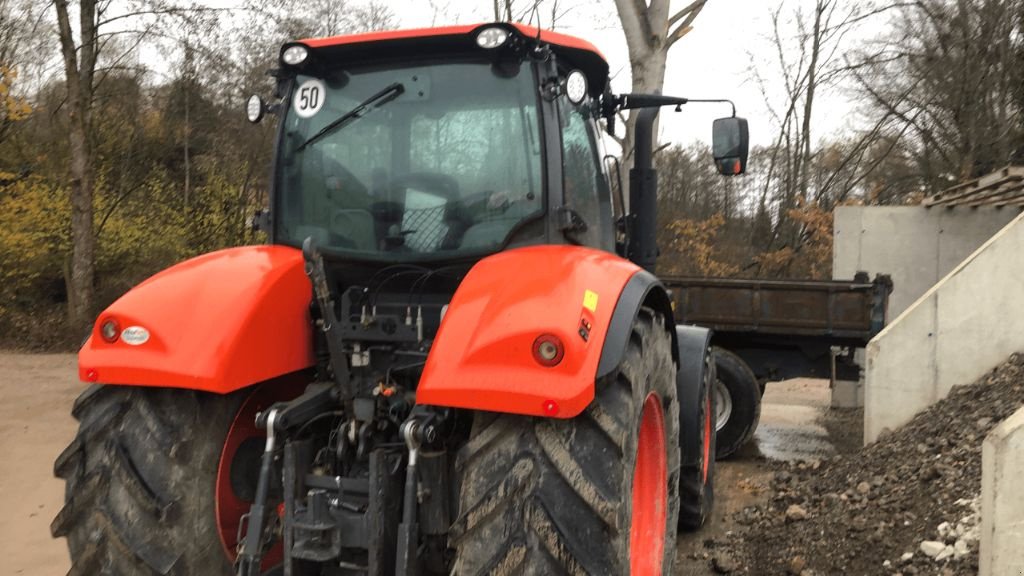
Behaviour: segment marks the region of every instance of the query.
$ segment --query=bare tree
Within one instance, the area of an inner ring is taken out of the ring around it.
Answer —
[[[72,26],[68,0],[54,0],[67,97],[66,106],[68,120],[69,180],[71,211],[71,256],[64,272],[68,296],[68,320],[73,331],[86,331],[91,323],[95,299],[95,268],[96,236],[94,226],[94,210],[96,154],[92,144],[92,114],[96,89],[112,71],[124,70],[124,61],[146,40],[155,36],[169,37],[175,20],[212,10],[202,7],[181,7],[164,0],[154,0],[148,3],[121,3],[92,0],[78,0],[77,5],[78,26]],[[120,45],[121,50],[107,55],[107,51]],[[105,54],[107,59],[102,68],[98,65]]]
[[[79,31],[80,45],[76,46],[69,15],[67,0],[55,0],[61,47],[65,73],[69,127],[71,222],[72,252],[66,276],[68,288],[69,321],[74,331],[85,331],[91,322],[94,297],[95,255],[95,237],[93,231],[94,159],[89,137],[90,129],[90,115],[98,50],[98,14],[95,0],[80,0],[79,5]]]
[[[860,56],[855,76],[860,90],[876,115],[890,115],[907,135],[901,144],[909,152],[921,175],[921,185],[929,194],[961,180],[979,176],[1011,162],[1024,159],[1021,88],[1024,83],[1024,41],[1024,3],[1019,0],[921,0],[904,7],[887,36],[883,50]]]
[[[627,43],[631,69],[632,91],[636,93],[660,93],[664,82],[668,53],[672,46],[692,30],[692,24],[706,4],[708,0],[696,0],[672,14],[669,0],[650,0],[649,4],[641,0],[615,0],[622,27]],[[627,120],[625,136],[620,140],[626,165],[631,165],[633,146],[633,132],[637,111],[631,111]]]

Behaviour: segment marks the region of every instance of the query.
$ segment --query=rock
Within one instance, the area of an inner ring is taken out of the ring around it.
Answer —
[[[947,544],[939,554],[935,556],[935,561],[938,562],[944,561],[949,558],[953,557],[955,553],[954,547]]]
[[[923,541],[920,546],[920,551],[928,557],[933,559],[945,549],[945,544],[941,542],[931,541]]]
[[[736,538],[710,553],[728,552],[737,560],[734,574],[767,574],[791,576],[794,558],[801,555],[819,576],[835,574],[868,575],[936,576],[944,571],[954,576],[976,575],[979,562],[977,537],[980,532],[979,500],[981,441],[989,429],[1024,405],[1024,355],[1019,360],[1002,364],[970,386],[961,386],[901,427],[860,450],[825,460],[816,468],[814,459],[807,462],[767,462],[767,472],[756,484],[763,503],[751,515],[731,514],[729,518],[744,518]],[[834,426],[839,415],[829,413],[827,422]],[[802,573],[812,572],[804,565]]]
[[[719,574],[728,574],[737,570],[738,566],[735,560],[729,556],[723,553],[717,553],[712,558],[712,567],[715,572]]]
[[[794,504],[788,507],[785,513],[785,517],[787,521],[793,522],[806,520],[808,517],[808,512],[801,506]]]
[[[961,539],[956,542],[953,547],[954,549],[954,558],[959,559],[965,556],[970,553],[970,550],[968,544],[965,540]]]
[[[806,560],[801,556],[795,556],[791,561],[789,567],[789,574],[795,576],[799,576],[803,573],[806,566]]]

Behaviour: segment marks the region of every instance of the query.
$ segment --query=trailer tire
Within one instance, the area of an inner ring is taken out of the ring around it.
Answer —
[[[671,339],[662,316],[644,307],[635,320],[623,361],[611,374],[597,381],[594,402],[572,420],[477,412],[470,440],[458,453],[455,472],[461,478],[460,511],[450,533],[450,543],[456,554],[453,573],[462,576],[486,574],[671,574],[675,551],[679,482],[678,407]],[[639,472],[651,456],[660,461],[661,474],[649,476]],[[633,489],[657,484],[664,480],[664,491]],[[634,538],[633,531],[652,527],[651,531]],[[647,484],[642,478],[661,478]],[[643,516],[656,509],[654,516]]]
[[[718,397],[716,416],[717,440],[717,458],[722,459],[730,457],[752,438],[760,418],[762,391],[752,370],[739,356],[723,348],[715,347],[714,352],[717,375],[715,392]]]
[[[50,525],[53,537],[67,537],[72,566],[68,574],[143,575],[229,575],[234,573],[219,533],[216,489],[224,442],[253,390],[248,389],[224,396],[188,390],[147,387],[93,385],[79,396],[71,413],[81,423],[76,437],[54,462],[55,475],[66,481],[65,504]]]

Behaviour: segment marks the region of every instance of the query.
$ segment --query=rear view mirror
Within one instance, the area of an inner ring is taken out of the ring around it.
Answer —
[[[735,117],[719,118],[713,122],[712,150],[716,167],[720,174],[728,176],[739,175],[745,173],[748,156],[749,138],[747,119]]]

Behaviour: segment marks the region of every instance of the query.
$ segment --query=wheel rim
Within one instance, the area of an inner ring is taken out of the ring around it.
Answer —
[[[731,397],[727,387],[721,379],[716,379],[714,387],[716,414],[716,430],[721,431],[730,419],[733,408]]]
[[[233,563],[237,557],[238,533],[242,516],[249,512],[252,502],[237,493],[232,477],[232,469],[250,463],[251,450],[247,450],[254,440],[258,442],[260,454],[266,437],[265,431],[255,426],[256,415],[274,403],[294,397],[295,393],[279,385],[264,385],[254,391],[243,403],[237,412],[225,439],[218,465],[215,496],[216,500],[215,510],[217,527],[223,549],[228,559]],[[277,542],[264,556],[261,569],[266,570],[284,560],[282,542]],[[258,458],[255,470],[258,474]]]
[[[664,422],[660,399],[657,394],[650,393],[644,402],[641,418],[632,492],[632,522],[630,534],[630,558],[631,574],[635,576],[657,575],[661,573],[664,552],[667,517],[667,452]]]

